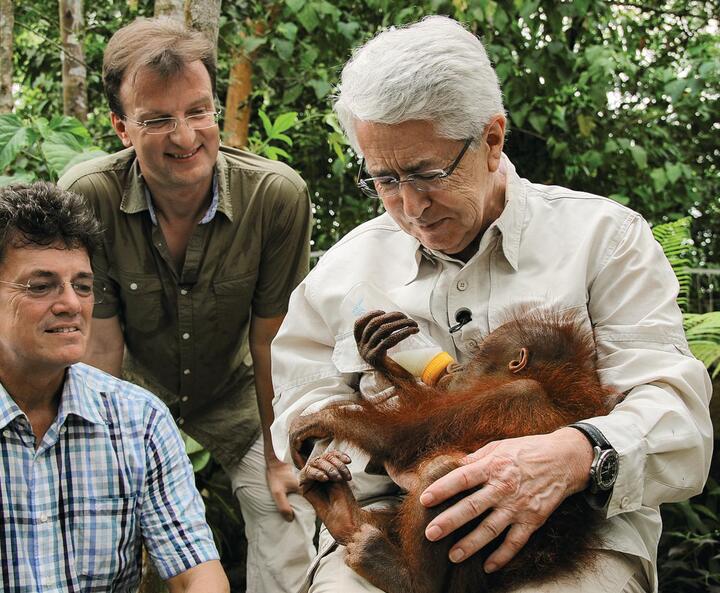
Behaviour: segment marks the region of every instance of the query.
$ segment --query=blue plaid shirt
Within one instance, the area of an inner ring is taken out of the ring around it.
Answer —
[[[37,449],[28,419],[0,384],[0,591],[7,593],[123,592],[136,590],[140,578],[141,546],[143,540],[162,578],[169,578],[203,562],[219,557],[205,519],[203,502],[194,485],[194,476],[178,431],[165,405],[146,391],[81,363],[68,368],[58,414]]]

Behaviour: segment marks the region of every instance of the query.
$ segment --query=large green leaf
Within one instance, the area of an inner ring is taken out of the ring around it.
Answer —
[[[27,147],[32,141],[32,135],[20,118],[13,114],[4,114],[0,116],[0,172],[13,162],[23,149]]]
[[[34,182],[36,178],[34,174],[30,172],[23,172],[21,173],[17,173],[11,176],[0,175],[0,187],[4,187],[9,185],[21,183],[29,183]]]
[[[109,154],[102,150],[97,148],[91,148],[78,153],[76,153],[65,165],[59,173],[59,177],[73,166],[79,163],[94,159]]]

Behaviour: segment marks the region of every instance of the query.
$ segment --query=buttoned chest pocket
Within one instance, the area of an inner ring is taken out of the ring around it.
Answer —
[[[136,509],[137,497],[133,495],[122,497],[81,498],[76,501],[72,515],[73,526],[72,531],[76,572],[82,590],[111,591],[114,579],[120,582],[131,577],[139,568],[139,530],[136,521]]]
[[[213,281],[213,290],[219,331],[225,332],[229,330],[238,331],[237,324],[240,319],[245,319],[250,308],[255,287],[256,277],[257,272],[253,271],[234,278],[217,279]]]
[[[137,331],[146,332],[159,328],[164,316],[163,305],[163,289],[161,279],[156,276],[120,273],[119,277],[124,305],[124,320],[126,325]]]

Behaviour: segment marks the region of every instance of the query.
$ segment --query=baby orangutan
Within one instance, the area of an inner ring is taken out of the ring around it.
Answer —
[[[295,463],[302,468],[300,479],[302,491],[335,539],[347,547],[347,564],[374,585],[388,593],[470,593],[502,591],[532,580],[549,580],[592,561],[591,546],[599,541],[593,530],[599,520],[580,494],[567,498],[510,563],[501,570],[487,575],[481,566],[493,549],[492,544],[459,564],[451,564],[447,557],[450,547],[479,523],[479,519],[438,542],[428,542],[423,533],[429,521],[460,498],[426,509],[418,500],[425,487],[461,464],[457,460],[493,441],[527,435],[548,433],[576,421],[609,413],[615,394],[600,384],[595,365],[595,349],[592,335],[575,314],[543,309],[519,312],[485,338],[467,366],[453,364],[434,387],[419,382],[386,355],[388,349],[418,330],[416,323],[401,313],[372,312],[355,322],[355,337],[360,355],[394,385],[395,396],[379,404],[366,401],[331,404],[321,411],[296,418],[291,428],[290,437]],[[385,467],[389,475],[412,476],[402,484],[409,489],[400,509],[389,511],[365,511],[358,505],[347,483],[351,478],[348,455],[333,450],[307,461],[307,452],[315,439],[328,437],[351,444],[370,454],[372,466]]]

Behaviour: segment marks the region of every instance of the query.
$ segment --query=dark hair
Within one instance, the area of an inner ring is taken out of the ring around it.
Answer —
[[[100,244],[102,233],[100,224],[82,197],[46,182],[37,182],[32,184],[17,184],[0,189],[0,263],[3,259],[8,245],[19,247],[31,245],[48,246],[58,241],[68,248],[85,248],[90,257]]]
[[[125,115],[120,98],[120,90],[123,80],[129,77],[134,77],[139,69],[146,67],[164,77],[169,77],[182,71],[189,63],[199,60],[203,63],[210,77],[213,95],[216,90],[216,71],[215,46],[200,32],[188,29],[177,21],[169,17],[139,18],[119,30],[112,36],[105,49],[103,63],[103,85],[111,111],[121,116]]]

